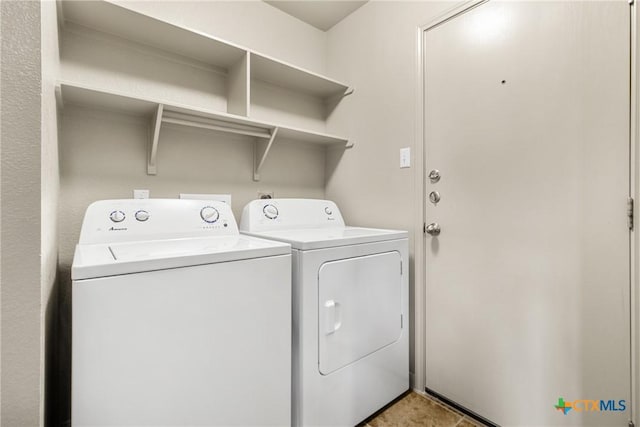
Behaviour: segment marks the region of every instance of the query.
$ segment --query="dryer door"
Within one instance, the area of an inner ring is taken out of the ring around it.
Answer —
[[[356,361],[399,339],[402,331],[401,292],[401,256],[399,252],[394,251],[384,253],[346,259],[324,263],[320,268],[318,277],[319,303],[318,311],[319,367],[320,374],[325,375]]]

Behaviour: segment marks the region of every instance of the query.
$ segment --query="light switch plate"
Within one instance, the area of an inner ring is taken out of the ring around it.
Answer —
[[[133,198],[136,199],[148,199],[150,195],[150,191],[147,189],[134,189],[133,192]]]
[[[400,168],[409,168],[410,166],[410,147],[400,148]]]

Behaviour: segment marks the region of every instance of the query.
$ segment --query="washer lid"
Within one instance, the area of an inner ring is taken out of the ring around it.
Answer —
[[[258,233],[254,233],[242,232],[245,234],[288,243],[295,249],[306,250],[352,245],[407,238],[409,234],[405,231],[366,228],[346,226],[348,227],[324,228],[317,228],[286,230],[265,231]]]
[[[72,268],[72,279],[75,280],[181,267],[232,261],[271,256],[290,254],[290,246],[285,243],[270,241],[247,236],[238,235],[232,236],[141,241],[135,242],[123,242],[107,244],[83,244],[77,245]]]

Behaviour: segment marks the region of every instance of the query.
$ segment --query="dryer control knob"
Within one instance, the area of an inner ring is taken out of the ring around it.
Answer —
[[[147,211],[144,210],[140,210],[135,213],[135,217],[137,221],[143,222],[148,220],[150,215],[149,214]]]
[[[205,222],[210,223],[215,223],[219,218],[219,213],[216,208],[209,206],[207,206],[202,208],[200,213],[201,217]]]
[[[277,218],[279,213],[277,208],[273,205],[269,204],[264,206],[263,211],[264,215],[269,219],[273,219],[272,220]]]
[[[119,210],[117,210],[112,212],[111,212],[110,216],[109,216],[111,220],[112,221],[116,223],[122,222],[125,218],[125,213]]]

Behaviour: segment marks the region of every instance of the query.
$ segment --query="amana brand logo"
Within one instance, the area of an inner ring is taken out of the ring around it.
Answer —
[[[126,227],[122,227],[118,228],[112,226],[112,227],[107,230],[110,231],[126,231],[127,229]]]
[[[554,407],[559,411],[562,411],[565,416],[572,410],[579,412],[589,412],[612,411],[626,411],[626,400],[592,400],[582,399],[571,401],[565,401],[563,397],[559,397],[557,403]]]

